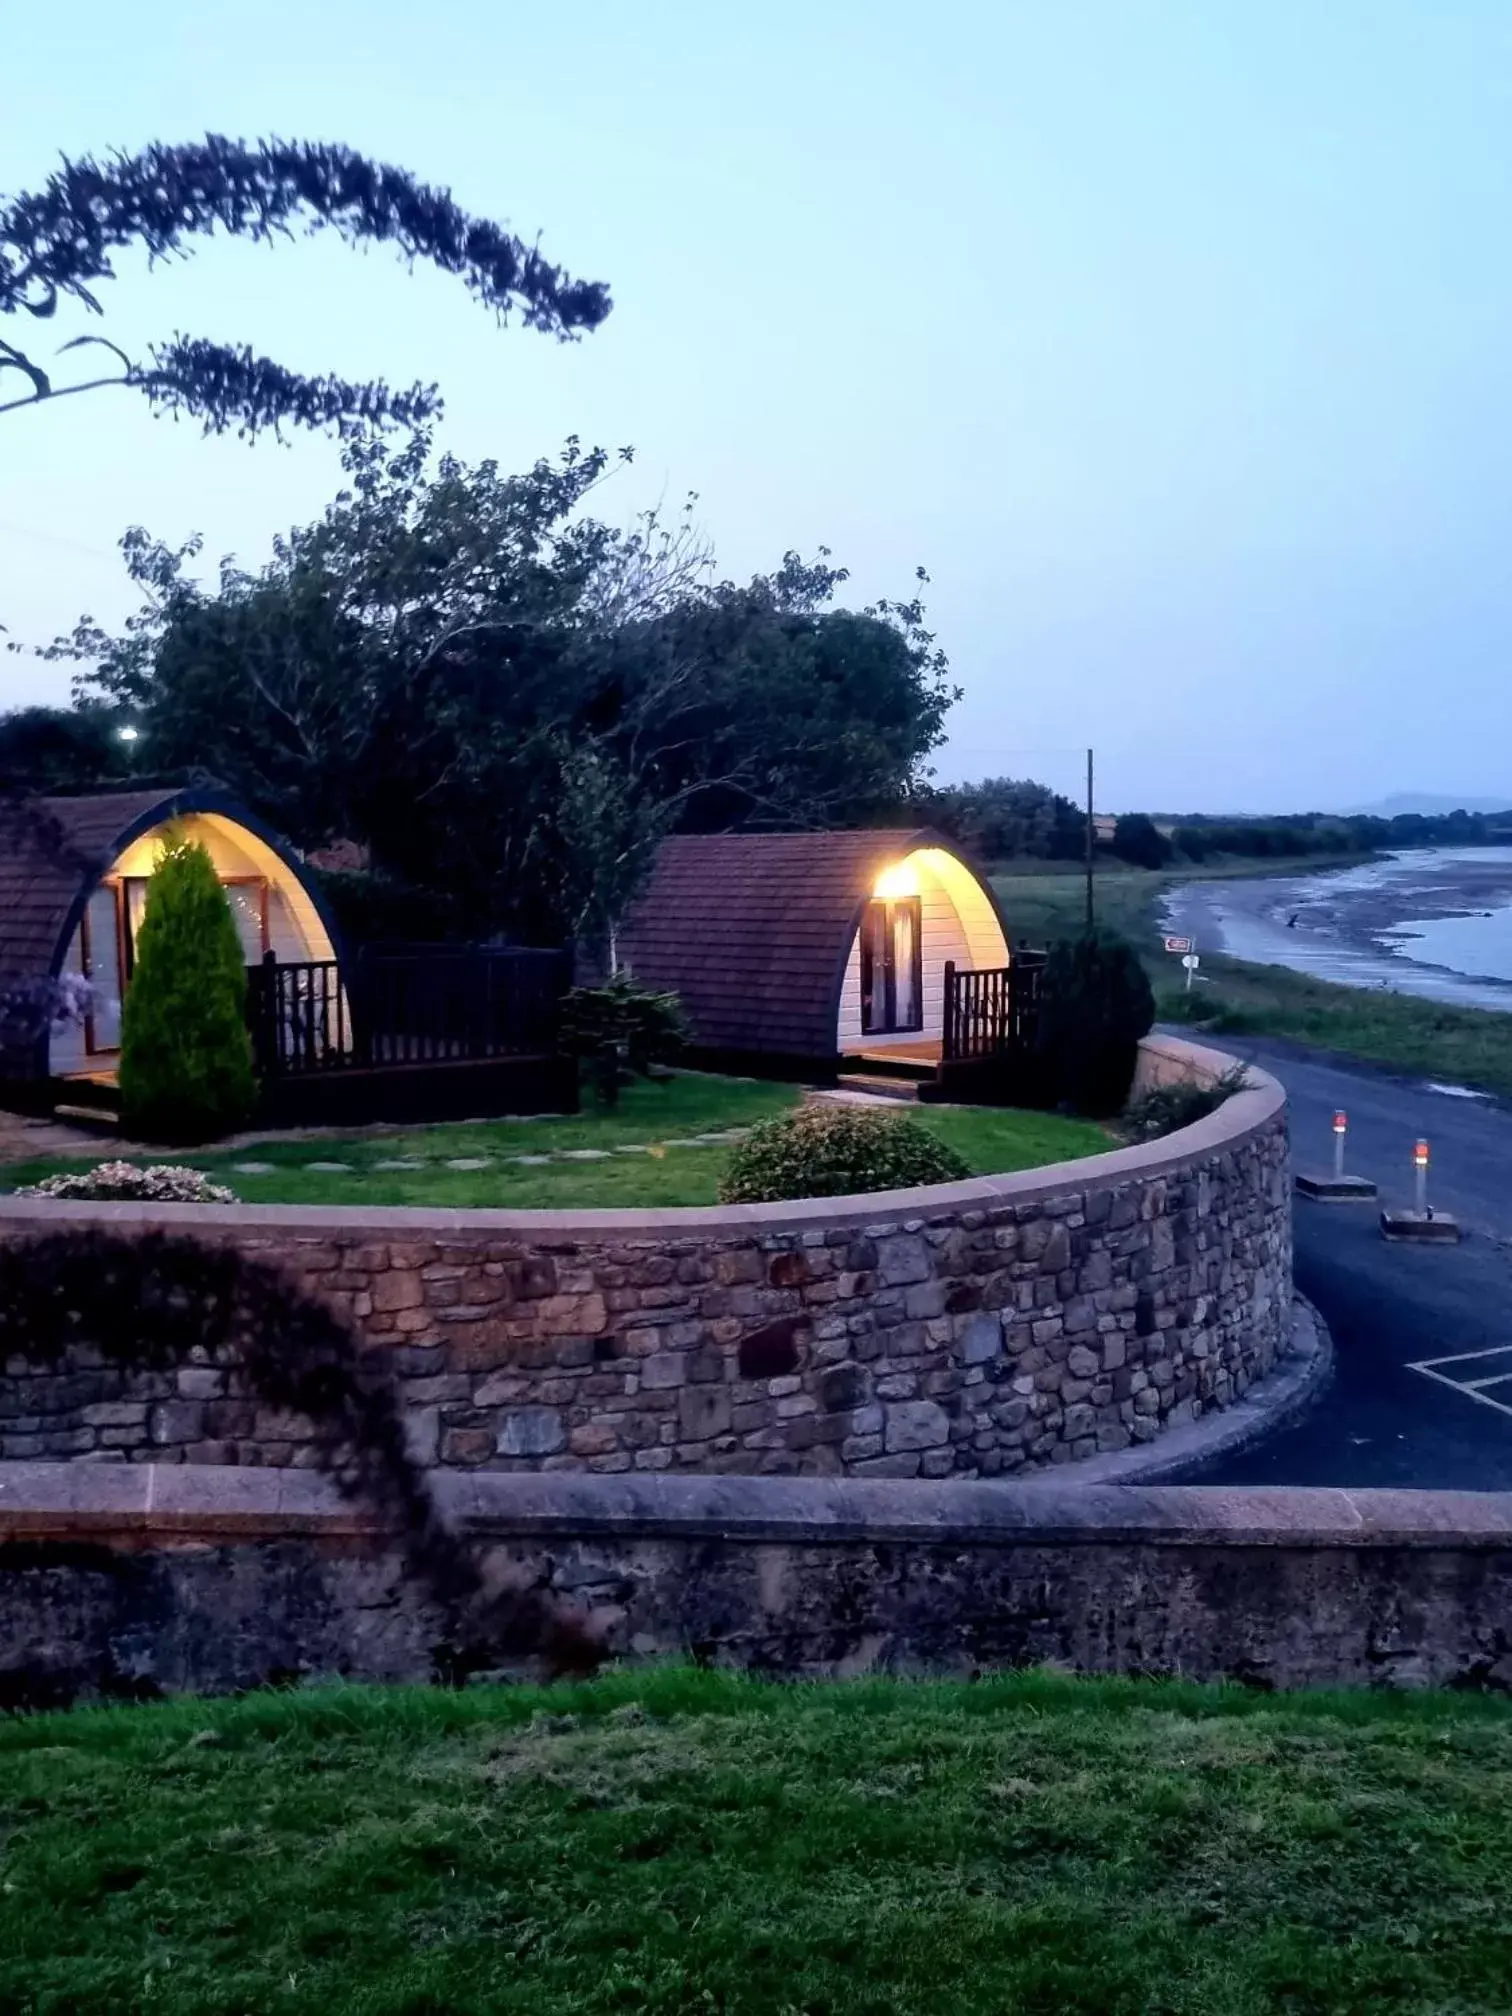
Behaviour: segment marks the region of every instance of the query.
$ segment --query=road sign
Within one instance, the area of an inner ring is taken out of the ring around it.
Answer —
[[[1193,947],[1193,942],[1191,938],[1169,936],[1164,939],[1164,950],[1170,954],[1191,954]]]
[[[1181,959],[1182,966],[1189,972],[1195,972],[1200,967],[1200,959],[1197,954],[1189,952]]]

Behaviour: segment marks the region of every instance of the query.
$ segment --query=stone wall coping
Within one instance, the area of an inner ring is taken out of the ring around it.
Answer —
[[[611,1235],[627,1242],[665,1243],[668,1239],[811,1232],[952,1217],[969,1210],[1025,1206],[1173,1174],[1244,1144],[1265,1129],[1285,1107],[1286,1094],[1275,1077],[1248,1065],[1248,1088],[1234,1095],[1215,1113],[1155,1142],[1119,1148],[1079,1160],[952,1183],[851,1196],[774,1203],[656,1209],[582,1209],[572,1212],[487,1209],[446,1210],[411,1206],[176,1205],[0,1198],[0,1229],[55,1229],[84,1223],[117,1229],[284,1230],[314,1239],[351,1234],[464,1235],[522,1235],[539,1247],[572,1246]],[[1148,1058],[1173,1065],[1190,1076],[1215,1080],[1240,1061],[1224,1053],[1174,1037],[1151,1036],[1141,1046]]]
[[[489,1472],[437,1475],[432,1483],[446,1517],[463,1530],[525,1537],[692,1538],[740,1544],[848,1545],[856,1541],[961,1546],[1100,1545],[1467,1549],[1512,1551],[1512,1493],[1219,1486],[1083,1486],[1059,1481],[1006,1482]],[[386,1522],[343,1497],[332,1480],[309,1470],[243,1469],[218,1466],[9,1463],[0,1468],[0,1544],[45,1538],[165,1547],[304,1533],[328,1537],[380,1534]]]

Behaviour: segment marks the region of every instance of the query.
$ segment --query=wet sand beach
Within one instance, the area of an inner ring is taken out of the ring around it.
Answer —
[[[1412,850],[1350,868],[1319,873],[1198,882],[1174,887],[1164,901],[1165,928],[1196,939],[1199,953],[1223,952],[1256,963],[1279,965],[1326,980],[1363,988],[1381,988],[1461,1005],[1512,1011],[1512,847]]]

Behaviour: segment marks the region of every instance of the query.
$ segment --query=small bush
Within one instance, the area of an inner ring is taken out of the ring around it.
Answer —
[[[1095,1118],[1119,1113],[1128,1099],[1140,1042],[1154,1024],[1155,1006],[1149,980],[1134,948],[1115,933],[1096,931],[1076,939],[1059,941],[1050,947],[1043,975],[1037,1044],[1043,1091],[1049,1101]]]
[[[1190,1125],[1218,1110],[1233,1095],[1248,1088],[1249,1080],[1243,1065],[1233,1067],[1216,1080],[1205,1083],[1188,1081],[1155,1087],[1130,1103],[1123,1118],[1123,1131],[1135,1143],[1160,1139]]]
[[[69,1200],[122,1200],[182,1203],[236,1203],[234,1191],[210,1181],[202,1171],[180,1165],[165,1164],[142,1167],[117,1161],[102,1163],[87,1171],[56,1175],[17,1189],[14,1195]]]
[[[758,1202],[881,1191],[957,1181],[973,1173],[960,1155],[912,1118],[843,1105],[815,1104],[756,1126],[733,1153],[718,1192],[723,1203]]]
[[[690,1033],[678,995],[640,987],[628,972],[621,972],[597,987],[576,987],[567,994],[562,1005],[561,1042],[565,1053],[578,1058],[593,1083],[601,1104],[615,1105],[620,1088],[638,1076],[647,1078],[672,1061],[686,1046]]]
[[[243,952],[226,896],[205,847],[171,834],[153,870],[137,942],[135,969],[123,1002],[119,1081],[124,1129],[143,1140],[188,1144],[213,1139],[245,1122],[257,1094],[245,1015],[246,972]]]

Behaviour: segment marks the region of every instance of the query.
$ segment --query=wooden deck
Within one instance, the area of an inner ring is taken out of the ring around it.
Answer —
[[[845,1062],[859,1061],[869,1064],[938,1065],[942,1058],[942,1044],[939,1038],[865,1046],[845,1053]]]

